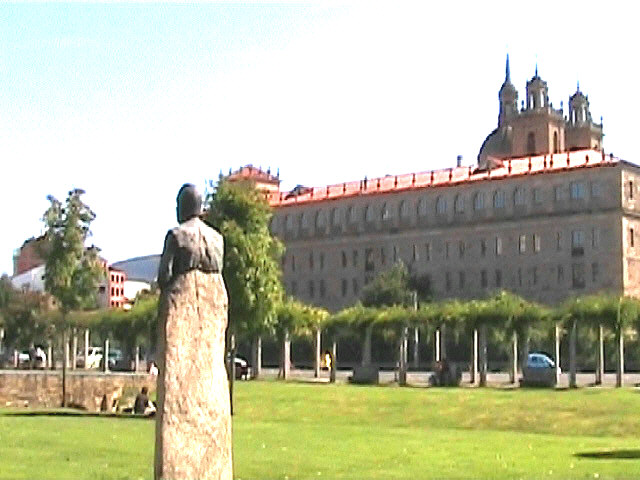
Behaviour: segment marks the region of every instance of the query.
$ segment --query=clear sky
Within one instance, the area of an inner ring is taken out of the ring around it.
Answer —
[[[0,202],[2,209],[0,272],[12,273],[12,253],[25,239],[42,233],[41,217],[50,193],[62,200],[72,187],[86,189],[86,200],[96,213],[92,240],[109,262],[160,252],[165,232],[175,224],[175,196],[183,182],[192,182],[203,190],[207,180],[247,163],[279,170],[284,189],[300,184],[317,185],[452,166],[460,153],[466,165],[474,162],[483,139],[497,125],[497,92],[504,78],[505,55],[510,54],[512,80],[523,99],[525,82],[532,76],[537,62],[540,76],[548,82],[550,98],[556,108],[576,90],[576,81],[589,98],[594,119],[604,116],[605,150],[640,164],[639,121],[637,18],[631,2],[363,2],[212,3],[182,4],[0,4]]]

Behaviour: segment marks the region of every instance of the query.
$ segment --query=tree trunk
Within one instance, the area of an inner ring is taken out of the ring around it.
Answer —
[[[230,414],[233,415],[234,413],[234,396],[235,376],[236,378],[235,369],[236,343],[235,333],[228,330],[227,336],[228,334],[227,344],[228,352],[227,357],[229,389],[230,403]]]
[[[140,363],[140,346],[136,344],[135,351],[134,370],[137,373],[139,371]]]
[[[262,337],[258,335],[253,338],[252,353],[252,362],[251,375],[252,379],[257,379],[261,376],[262,352]]]
[[[47,368],[51,370],[55,369],[54,368],[53,353],[53,349],[52,344],[53,340],[51,339],[50,338],[49,343],[49,344],[47,348]]]
[[[621,388],[624,384],[624,333],[621,327],[619,329],[616,336],[617,343],[616,368],[616,387]]]
[[[440,328],[439,328],[435,330],[434,335],[434,358],[435,362],[440,362],[441,360],[441,350],[440,352],[441,341],[440,343],[441,333]]]
[[[560,354],[560,344],[561,330],[560,323],[556,321],[555,328],[555,364],[556,366],[555,371],[556,383],[557,387],[560,383],[561,378],[561,372],[560,363],[561,359]]]
[[[472,357],[470,373],[471,381],[470,383],[476,386],[479,380],[478,375],[478,355],[479,351],[478,346],[478,330],[476,327],[473,331],[472,346]]]
[[[418,370],[419,368],[419,330],[417,327],[414,329],[413,348],[413,366],[414,370]]]
[[[577,338],[577,321],[573,320],[571,325],[570,336],[570,369],[569,388],[576,388],[577,386],[576,378],[577,368],[576,348]]]
[[[87,328],[84,333],[84,368],[86,371],[89,367],[88,362],[89,351],[90,341],[90,330]]]
[[[104,341],[103,356],[103,369],[105,373],[109,373],[109,340],[107,337]]]
[[[480,380],[480,386],[485,387],[487,383],[488,352],[487,351],[487,327],[483,324],[480,328]]]
[[[283,380],[287,380],[290,376],[291,360],[291,344],[289,332],[285,331],[282,344],[282,376]]]
[[[63,329],[62,336],[63,353],[62,372],[62,406],[64,409],[67,405],[66,379],[68,355],[68,348],[67,333],[66,329]]]
[[[319,379],[321,370],[321,331],[319,328],[315,330],[315,344],[314,367],[314,377]]]
[[[403,327],[401,332],[399,353],[399,363],[398,384],[401,386],[405,386],[407,383],[407,363],[408,357],[407,353],[408,347],[408,327]]]
[[[511,363],[510,376],[510,380],[512,384],[516,384],[518,379],[518,336],[516,332],[513,332],[512,337],[510,357]]]
[[[365,335],[363,343],[362,359],[361,364],[364,366],[370,365],[372,357],[371,353],[372,345],[372,335],[373,325],[368,325],[365,330]]]
[[[335,383],[336,379],[337,363],[337,340],[335,337],[332,342],[331,357],[330,383]]]
[[[77,361],[78,336],[76,328],[73,328],[72,352],[71,361],[71,369],[76,371]]]
[[[442,360],[446,360],[448,356],[447,355],[447,347],[446,342],[447,332],[447,328],[446,324],[441,325],[440,342],[440,355]]]
[[[603,325],[599,323],[598,328],[598,337],[597,358],[596,377],[595,381],[596,385],[602,385],[604,376],[604,346],[603,329]]]

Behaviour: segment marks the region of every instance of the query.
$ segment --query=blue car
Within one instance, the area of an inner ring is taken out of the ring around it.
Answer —
[[[543,353],[529,353],[527,361],[527,367],[533,369],[551,369],[556,367],[554,360],[550,358],[547,354]]]

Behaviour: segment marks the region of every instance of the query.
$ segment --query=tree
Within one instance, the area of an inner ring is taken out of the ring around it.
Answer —
[[[90,233],[90,225],[96,216],[80,197],[86,192],[80,189],[72,189],[63,204],[52,196],[47,197],[51,204],[42,217],[45,224],[45,240],[41,253],[45,261],[45,290],[54,297],[61,312],[60,329],[62,333],[64,357],[63,362],[63,380],[62,405],[66,406],[66,387],[67,317],[70,311],[96,307],[97,284],[104,274],[98,255],[98,249],[94,246],[86,248],[85,243]]]
[[[390,269],[379,274],[367,285],[363,288],[361,297],[363,305],[367,307],[375,307],[401,305],[407,306],[412,304],[412,293],[410,287],[410,280],[408,271],[406,267],[402,262],[398,262]]]

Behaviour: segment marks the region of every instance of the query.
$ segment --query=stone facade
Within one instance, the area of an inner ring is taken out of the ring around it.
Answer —
[[[83,408],[92,412],[100,411],[103,399],[106,395],[106,405],[110,407],[126,393],[139,391],[143,386],[147,386],[150,392],[154,392],[156,388],[156,377],[148,374],[114,373],[104,374],[77,372],[67,372],[67,392],[69,405]],[[60,407],[62,396],[62,377],[61,372],[41,371],[1,371],[0,376],[0,407],[22,407],[55,408]]]
[[[375,189],[331,199],[316,197],[276,206],[272,229],[287,246],[282,265],[287,292],[305,301],[335,310],[356,303],[362,287],[378,273],[401,259],[411,272],[428,278],[434,298],[477,298],[503,288],[544,303],[554,304],[571,296],[606,291],[640,295],[640,262],[636,253],[638,249],[639,168],[595,151],[584,151],[541,159],[548,165],[535,172],[529,171],[529,159],[511,160],[512,172],[475,180],[473,171],[462,181],[375,192],[379,180],[368,181]],[[513,171],[526,163],[524,172]]]

